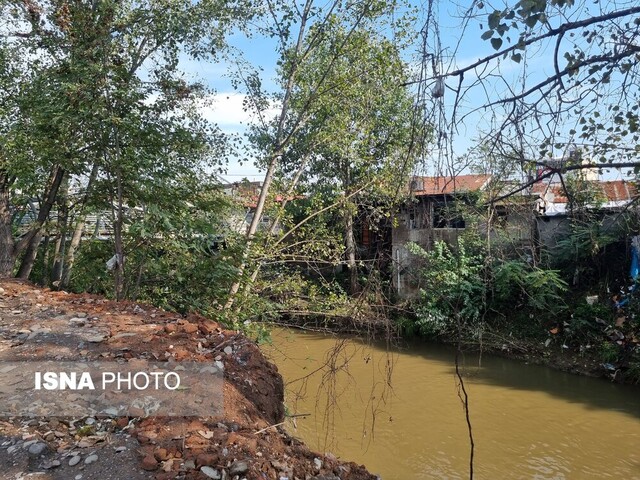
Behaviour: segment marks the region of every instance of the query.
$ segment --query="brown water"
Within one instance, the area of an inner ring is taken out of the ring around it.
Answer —
[[[468,479],[469,440],[453,368],[454,352],[446,347],[421,343],[388,350],[383,344],[367,345],[355,339],[346,339],[277,328],[272,334],[274,345],[265,347],[266,353],[277,365],[287,384],[286,405],[290,414],[311,414],[289,423],[289,432],[305,441],[311,448],[362,464],[385,480],[434,479]],[[606,381],[576,376],[540,367],[484,355],[478,367],[478,358],[466,357],[464,370],[465,382],[469,394],[471,419],[476,446],[475,479],[640,479],[640,389],[612,384]],[[331,356],[329,367],[322,367]],[[388,382],[389,365],[393,371]]]

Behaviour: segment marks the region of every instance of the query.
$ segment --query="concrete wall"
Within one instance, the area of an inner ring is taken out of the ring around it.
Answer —
[[[555,248],[559,240],[567,237],[570,232],[570,221],[566,216],[562,215],[563,216],[543,217],[536,217],[535,221],[538,235],[539,244],[549,249]]]
[[[419,294],[420,286],[420,279],[419,270],[424,264],[423,260],[412,254],[406,249],[406,244],[410,242],[416,243],[426,250],[430,250],[436,242],[442,241],[450,245],[456,245],[458,239],[464,232],[465,228],[433,228],[433,204],[428,197],[421,197],[417,202],[401,210],[396,217],[396,223],[392,230],[393,284],[398,295],[403,298],[414,298]],[[495,248],[500,250],[506,255],[520,256],[526,258],[533,254],[535,236],[532,209],[524,205],[517,209],[511,209],[504,221],[496,220],[492,229],[488,233],[486,223],[477,225],[481,236],[489,235]]]

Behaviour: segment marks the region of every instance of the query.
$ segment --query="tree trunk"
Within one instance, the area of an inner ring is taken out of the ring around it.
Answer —
[[[27,246],[26,250],[23,257],[16,277],[24,280],[28,279],[36,259],[38,251],[39,245],[43,237],[41,228],[40,227],[31,238],[31,240]]]
[[[237,292],[240,288],[242,280],[250,254],[254,237],[263,214],[264,209],[268,192],[275,173],[276,167],[279,161],[281,152],[278,152],[273,155],[266,174],[253,218],[246,235],[246,239],[247,243],[244,250],[241,262],[238,268],[237,278],[232,285],[229,292],[229,297],[225,305],[225,309],[229,309],[233,306]]]
[[[51,281],[53,284],[58,286],[61,279],[64,266],[67,236],[69,211],[68,204],[68,180],[65,184],[65,188],[63,188],[61,198],[58,204],[58,212],[57,219],[59,235],[55,250],[53,267],[51,277]]]
[[[24,235],[16,245],[14,251],[14,255],[18,256],[21,252],[25,252],[18,272],[17,277],[26,280],[29,276],[36,258],[39,245],[42,238],[42,228],[49,216],[51,210],[56,198],[61,184],[66,175],[66,171],[61,166],[56,166],[51,173],[45,192],[44,199],[41,205],[36,222],[27,234]]]
[[[59,286],[60,281],[62,276],[62,271],[64,267],[64,261],[66,246],[66,231],[62,231],[57,240],[54,255],[54,260],[50,280],[52,284]]]
[[[116,173],[117,191],[117,210],[114,216],[114,235],[116,263],[114,274],[114,290],[116,301],[122,301],[124,293],[124,280],[125,276],[124,265],[123,227],[124,220],[123,217],[123,195],[121,173],[119,167]]]
[[[97,176],[99,169],[97,162],[93,167],[88,180],[87,185],[79,205],[78,218],[71,241],[66,254],[60,286],[61,289],[65,289],[70,285],[71,273],[75,260],[75,254],[80,244],[86,223],[87,217],[85,210],[90,194],[93,185]],[[99,217],[95,227],[97,231],[99,227]]]
[[[12,218],[9,206],[9,180],[6,171],[0,170],[0,278],[4,278],[11,277],[15,263],[16,257],[14,249],[14,243],[12,231]]]
[[[348,207],[344,214],[345,236],[345,241],[347,265],[349,273],[350,285],[350,293],[353,295],[360,291],[358,280],[358,274],[356,260],[356,248],[353,227],[353,215],[350,209]]]
[[[272,220],[265,242],[267,242],[274,236],[281,219],[284,211],[289,199],[294,193],[301,176],[304,171],[309,158],[309,156],[305,156],[302,160],[300,166],[296,172],[289,185],[280,207],[280,212]],[[258,276],[261,266],[259,261],[255,266],[252,274],[244,287],[244,294],[247,295],[250,291]],[[268,246],[268,242],[264,245]]]
[[[47,285],[50,278],[49,258],[50,236],[48,232],[44,237],[43,244],[43,267],[42,274],[40,282],[40,285],[45,286]]]
[[[60,288],[65,289],[69,286],[70,282],[72,268],[75,261],[75,253],[79,247],[86,222],[86,216],[83,216],[76,224],[72,238],[66,254],[63,271],[61,279]]]
[[[229,310],[233,305],[241,284],[250,255],[255,234],[262,216],[271,183],[285,146],[286,136],[290,138],[293,132],[285,135],[286,120],[289,113],[289,106],[294,89],[296,76],[299,64],[294,63],[288,76],[285,88],[279,116],[276,134],[272,146],[268,169],[266,173],[252,222],[246,234],[246,244],[236,278],[229,291],[229,296],[224,308]],[[313,0],[306,0],[301,13],[301,19],[296,44],[292,51],[292,58],[297,58],[303,50],[307,22],[313,5]],[[300,121],[297,126],[302,126]],[[284,42],[284,38],[279,39]]]

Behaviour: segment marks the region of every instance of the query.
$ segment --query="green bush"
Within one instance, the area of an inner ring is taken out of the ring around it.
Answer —
[[[580,301],[572,310],[570,318],[564,328],[564,335],[569,341],[588,342],[602,335],[603,324],[598,321],[610,324],[613,319],[613,313],[611,308],[599,303],[595,303],[591,305],[584,301]]]
[[[482,314],[486,296],[486,285],[483,275],[483,264],[480,256],[468,253],[464,240],[460,239],[457,246],[457,251],[453,252],[444,242],[437,242],[432,251],[426,251],[416,244],[409,244],[408,248],[411,253],[425,259],[426,265],[422,271],[423,286],[416,309],[418,330],[424,335],[428,336],[451,333],[462,323],[471,324],[478,322]]]
[[[491,307],[498,311],[508,311],[514,307],[520,307],[524,306],[535,311],[544,311],[555,312],[563,307],[563,299],[561,294],[567,290],[567,284],[560,276],[560,272],[553,270],[546,270],[535,267],[518,260],[497,261],[493,266],[493,297],[495,304]]]
[[[558,271],[541,269],[519,260],[488,260],[483,249],[476,242],[470,249],[466,239],[460,238],[454,250],[443,242],[437,242],[430,252],[415,244],[409,244],[408,248],[411,253],[424,259],[425,264],[420,273],[423,286],[415,306],[417,328],[421,334],[429,336],[450,334],[465,329],[473,333],[482,327],[481,321],[486,318],[503,318],[508,319],[522,318],[522,311],[530,318],[557,313],[565,307],[562,295],[567,289],[567,284],[562,279]]]

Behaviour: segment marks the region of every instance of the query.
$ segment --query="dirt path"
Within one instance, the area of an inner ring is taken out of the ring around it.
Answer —
[[[29,417],[0,418],[0,479],[98,479],[184,479],[371,480],[376,479],[362,467],[312,452],[277,426],[284,418],[282,379],[273,365],[266,361],[254,343],[237,332],[224,330],[214,322],[195,315],[186,318],[144,305],[112,302],[99,297],[55,292],[14,281],[0,281],[0,363],[30,360],[80,361],[145,359],[159,361],[222,362],[224,366],[224,415],[217,417],[141,417],[131,410],[129,417]]]

